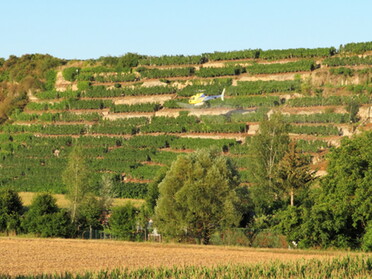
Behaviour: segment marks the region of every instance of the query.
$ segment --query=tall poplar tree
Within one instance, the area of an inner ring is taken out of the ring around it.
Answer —
[[[258,133],[252,137],[249,147],[249,151],[251,158],[251,163],[249,167],[250,176],[254,185],[251,187],[252,199],[255,205],[255,210],[258,215],[271,213],[274,208],[274,203],[279,200],[280,189],[276,187],[274,178],[276,166],[286,153],[290,141],[288,133],[289,129],[289,125],[284,120],[281,114],[275,113],[271,115],[271,117],[260,122],[260,128]]]
[[[82,147],[79,145],[75,145],[69,155],[68,160],[67,167],[63,173],[62,180],[66,187],[67,191],[67,197],[71,203],[71,216],[72,224],[76,222],[78,216],[79,207],[84,198],[89,191],[89,180],[88,176],[89,172],[84,159]]]

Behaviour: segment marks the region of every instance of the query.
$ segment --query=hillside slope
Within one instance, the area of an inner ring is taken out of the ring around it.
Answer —
[[[242,184],[249,184],[247,146],[250,137],[258,133],[260,120],[280,111],[291,126],[291,138],[297,141],[300,149],[313,157],[313,168],[318,170],[319,175],[324,174],[326,165],[324,157],[329,147],[339,145],[341,139],[371,128],[371,83],[372,43],[347,44],[338,50],[334,48],[275,50],[249,50],[221,53],[217,52],[198,56],[178,56],[148,57],[129,54],[120,58],[109,57],[91,61],[71,61],[54,69],[54,88],[29,90],[27,105],[13,112],[8,121],[1,128],[1,156],[0,171],[2,185],[9,185],[23,191],[49,191],[57,193],[65,193],[60,174],[65,167],[68,153],[76,140],[83,145],[87,159],[92,170],[92,180],[97,190],[103,173],[112,173],[118,196],[129,198],[143,198],[147,190],[147,185],[161,168],[167,167],[179,154],[214,145],[234,160],[240,171]],[[226,87],[226,100],[212,100],[203,108],[190,107],[187,103],[189,97],[201,91],[208,95],[219,94]]]

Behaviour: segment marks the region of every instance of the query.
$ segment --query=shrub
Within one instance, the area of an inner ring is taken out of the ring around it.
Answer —
[[[80,70],[80,68],[74,67],[68,67],[70,68],[65,68],[62,73],[63,76],[65,80],[70,81],[72,81],[71,82],[76,80],[79,72]]]
[[[55,89],[55,85],[57,74],[58,73],[54,70],[48,70],[50,71],[46,72],[45,77],[46,78],[45,87],[46,90],[50,90],[50,91]]]
[[[252,243],[253,248],[254,247],[269,248],[288,248],[288,244],[286,240],[284,235],[281,235],[273,232],[265,231],[264,231],[257,234]]]
[[[118,207],[113,209],[112,214],[109,220],[109,224],[110,228],[109,231],[112,235],[125,240],[133,240],[135,234],[136,226],[136,208],[131,204],[133,203],[128,202],[124,206]]]
[[[71,230],[69,214],[64,211],[60,211],[56,203],[56,199],[50,194],[43,193],[37,195],[33,200],[29,210],[26,214],[22,224],[23,227],[27,232],[34,233],[42,237],[66,237],[70,236]]]
[[[364,251],[371,252],[372,250],[372,221],[370,221],[367,226],[366,231],[362,239],[362,248]]]
[[[0,232],[4,232],[8,233],[11,231],[16,231],[19,226],[20,216],[23,210],[23,206],[20,198],[17,192],[13,190],[4,188],[0,190]]]
[[[81,91],[89,90],[91,87],[91,83],[88,81],[79,81],[77,85],[78,90]]]

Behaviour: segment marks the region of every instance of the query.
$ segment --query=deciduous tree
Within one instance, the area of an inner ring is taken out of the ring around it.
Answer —
[[[36,196],[33,200],[30,206],[29,211],[25,214],[25,218],[23,219],[22,226],[24,230],[30,233],[34,233],[40,236],[45,237],[67,237],[71,236],[71,227],[70,220],[69,216],[66,211],[61,211],[58,207],[56,203],[56,199],[50,194],[45,193],[41,193]]]
[[[260,128],[258,134],[253,137],[250,144],[250,148],[249,152],[252,159],[249,168],[251,178],[254,185],[251,187],[252,199],[255,205],[255,211],[257,215],[268,214],[272,212],[274,208],[275,201],[278,201],[280,189],[277,188],[274,182],[274,178],[275,168],[288,149],[289,142],[290,142],[288,133],[289,127],[280,114],[276,113],[271,115],[270,119],[266,119],[260,122]]]
[[[129,202],[124,205],[120,207],[113,208],[112,214],[109,220],[110,227],[109,231],[112,235],[120,238],[126,240],[133,240],[136,228],[136,208]]]
[[[19,229],[20,217],[23,212],[23,207],[21,199],[18,194],[18,193],[11,189],[5,188],[0,189],[0,232],[6,232],[7,234],[10,232],[17,232],[18,227]]]
[[[293,207],[286,216],[287,221],[293,225],[292,227],[287,226],[287,231],[294,236],[293,232],[295,232],[297,238],[303,246],[308,246],[355,248],[362,246],[367,250],[370,245],[370,224],[372,217],[372,145],[372,132],[369,131],[350,139],[346,138],[342,141],[341,146],[332,150],[329,155],[329,162],[327,170],[328,174],[323,178],[320,184],[320,188],[313,189],[312,193],[313,201],[311,206],[307,206],[301,205],[301,208]]]
[[[310,170],[310,162],[308,158],[301,153],[296,150],[296,145],[293,140],[290,144],[288,152],[284,156],[277,166],[275,172],[274,176],[276,181],[275,182],[278,188],[283,190],[286,194],[290,196],[290,205],[294,207],[294,200],[295,192],[301,189],[307,188],[309,184],[314,178],[314,172]]]
[[[82,147],[76,144],[69,155],[68,160],[67,166],[63,174],[62,179],[67,189],[67,193],[66,197],[70,200],[71,204],[71,219],[73,224],[77,220],[77,216],[79,208],[79,206],[87,193],[89,192],[89,181],[88,177],[89,173],[84,159]]]
[[[234,206],[234,202],[238,199],[235,190],[239,183],[239,179],[238,172],[229,160],[221,155],[215,150],[207,150],[201,150],[186,156],[179,156],[173,164],[163,180],[159,185],[159,190],[160,194],[155,212],[156,214],[155,218],[156,226],[167,236],[176,238],[191,237],[203,242],[203,244],[208,244],[211,234],[217,230],[236,225],[238,225],[241,217]]]

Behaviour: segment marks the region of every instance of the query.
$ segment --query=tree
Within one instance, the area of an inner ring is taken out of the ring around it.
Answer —
[[[276,180],[277,187],[282,190],[290,196],[290,205],[294,207],[294,199],[295,191],[302,189],[306,189],[309,184],[314,178],[314,172],[310,170],[310,162],[308,158],[302,154],[296,151],[296,144],[294,140],[290,144],[289,149],[282,159],[278,164],[276,168],[274,176]]]
[[[192,237],[197,239],[204,244],[208,244],[210,239],[211,234],[217,230],[233,226],[239,224],[240,216],[234,205],[237,199],[237,195],[235,190],[239,184],[239,179],[238,172],[232,164],[230,160],[220,155],[216,149],[204,149],[186,156],[185,155],[179,156],[173,164],[163,180],[159,185],[159,191],[160,193],[157,205],[155,209],[155,225],[166,235],[170,237]]]
[[[109,224],[110,228],[109,231],[112,235],[120,238],[126,240],[133,240],[136,229],[136,209],[130,201],[124,205],[120,207],[113,208],[112,214],[109,220]]]
[[[121,71],[125,69],[131,69],[129,68],[134,67],[138,66],[138,61],[141,57],[142,56],[134,53],[128,53],[118,58],[117,64],[116,66],[116,70]]]
[[[260,122],[260,128],[258,134],[253,137],[249,146],[249,153],[252,158],[249,168],[251,178],[254,185],[251,187],[252,199],[255,205],[255,212],[259,215],[271,213],[274,209],[275,201],[278,201],[280,189],[277,188],[274,182],[274,175],[276,166],[283,157],[288,149],[288,145],[290,141],[288,133],[289,127],[280,114],[274,112],[271,117]]]
[[[102,229],[101,218],[104,209],[102,201],[97,198],[92,194],[87,194],[82,201],[82,203],[80,204],[78,220],[79,225],[82,229],[87,228],[89,228],[90,236],[91,239],[92,237],[92,233],[93,229]]]
[[[372,147],[370,143],[372,142],[372,132],[369,131],[349,139],[345,138],[341,141],[341,146],[332,150],[329,154],[329,162],[327,170],[327,174],[321,181],[320,188],[315,190],[317,192],[315,196],[314,204],[303,219],[306,221],[302,224],[303,238],[308,246],[354,248],[359,247],[363,239],[365,245],[368,241],[369,235],[365,236],[369,231],[368,226],[372,216]]]
[[[372,219],[368,224],[366,230],[366,232],[363,237],[362,242],[362,247],[364,251],[372,251]]]
[[[67,193],[66,197],[70,200],[71,204],[71,217],[72,223],[76,223],[79,207],[79,206],[87,193],[89,192],[89,183],[88,176],[89,172],[84,160],[82,147],[79,145],[75,145],[69,155],[66,169],[63,173],[62,179],[67,189]]]
[[[112,178],[112,176],[108,174],[104,174],[101,178],[101,184],[100,193],[101,201],[103,209],[107,209],[111,208],[113,202],[113,198],[117,195],[116,194],[114,190],[114,186]]]
[[[7,234],[10,232],[18,232],[20,225],[20,217],[23,212],[23,207],[21,199],[18,194],[18,193],[11,189],[7,188],[2,188],[4,189],[0,189],[0,232],[6,232]]]
[[[147,193],[145,199],[147,207],[151,214],[153,214],[159,197],[159,185],[164,178],[166,174],[166,168],[161,168],[163,169],[160,169],[153,181],[149,184]]]
[[[50,194],[42,193],[35,196],[30,206],[29,211],[25,215],[25,217],[22,223],[22,227],[28,232],[36,234],[43,237],[67,237],[71,235],[71,225],[69,221],[70,219],[69,215],[64,211],[60,211],[56,203],[56,199]]]
[[[65,80],[70,81],[72,82],[76,80],[79,72],[80,70],[80,68],[74,67],[68,67],[70,68],[65,68],[62,72],[62,74]]]

